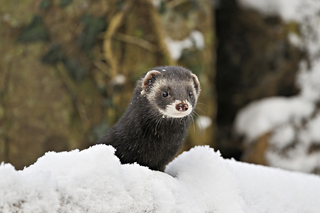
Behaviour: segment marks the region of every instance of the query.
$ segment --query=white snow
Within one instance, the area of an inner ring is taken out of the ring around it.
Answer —
[[[315,101],[320,99],[320,58],[319,60],[320,51],[320,1],[316,0],[237,0],[244,7],[254,9],[265,15],[279,15],[285,22],[296,21],[299,25],[301,35],[299,37],[292,32],[288,36],[289,41],[295,45],[305,49],[308,55],[310,66],[307,66],[307,62],[303,61],[301,62],[300,71],[297,82],[300,86],[302,90],[301,95],[305,98]]]
[[[271,144],[278,149],[282,149],[290,145],[295,138],[295,130],[293,126],[292,125],[284,124],[284,125],[277,127],[279,128],[274,129],[269,142]]]
[[[264,15],[268,16],[275,15],[280,15],[284,21],[299,21],[301,16],[298,15],[299,10],[302,5],[301,4],[302,0],[238,0],[238,1],[242,7],[247,8],[254,9],[260,12]],[[313,0],[309,0],[309,2],[311,1]]]
[[[320,135],[319,131],[320,121],[319,114],[315,119],[312,116],[316,109],[317,104],[320,100],[320,13],[320,0],[238,0],[241,6],[247,9],[253,9],[265,16],[276,15],[280,16],[284,21],[289,23],[292,21],[298,23],[300,35],[294,34],[298,32],[293,32],[288,35],[289,42],[297,47],[306,51],[309,61],[301,61],[298,75],[296,79],[297,84],[301,89],[301,93],[293,98],[288,98],[276,97],[261,100],[250,104],[240,111],[236,117],[235,127],[238,132],[245,135],[248,142],[252,142],[258,137],[268,132],[273,132],[269,141],[272,148],[267,149],[266,156],[269,165],[289,169],[310,172],[320,167],[320,151],[310,153],[309,149],[312,144],[320,143]],[[290,144],[293,145],[284,157],[281,150]]]
[[[159,8],[161,3],[161,0],[152,0],[152,4],[153,2],[154,7]]]
[[[190,39],[195,43],[196,48],[201,50],[202,49],[203,49],[205,45],[204,41],[204,37],[202,33],[199,31],[196,30],[192,31],[190,35]]]
[[[116,76],[111,80],[112,84],[117,85],[123,85],[126,81],[126,77],[124,75],[120,74],[119,74]]]
[[[178,60],[181,56],[183,50],[186,49],[190,48],[194,46],[198,49],[200,49],[200,50],[204,48],[204,39],[203,34],[199,31],[195,30],[193,31],[192,31],[188,37],[182,40],[174,40],[171,38],[167,36],[165,39],[165,42],[169,51],[171,58],[175,60]]]
[[[198,117],[196,121],[197,126],[200,130],[204,130],[211,126],[212,124],[212,120],[211,118],[207,116],[202,116],[202,115]]]
[[[266,158],[271,167],[272,166],[277,167],[289,170],[310,173],[314,172],[314,169],[318,167],[320,163],[320,157],[319,153],[315,152],[316,153],[308,153],[308,151],[309,147],[304,144],[298,143],[294,148],[289,150],[286,157],[274,151],[269,150],[271,151],[266,152]]]
[[[276,97],[272,97],[251,103],[240,111],[237,116],[235,122],[235,127],[237,132],[246,136],[247,142],[251,142],[263,134],[269,132],[286,123],[290,122],[299,123],[304,118],[310,116],[313,111],[315,107],[313,103],[304,99],[300,97],[294,98]]]
[[[21,171],[17,171],[9,164],[0,164],[0,213],[19,212],[27,213],[50,212],[111,212],[174,212],[195,213],[200,212],[229,213],[258,213],[263,212],[318,213],[320,208],[320,178],[315,176],[237,162],[223,159],[219,153],[208,147],[198,147],[183,153],[167,166],[166,173],[151,170],[136,164],[121,165],[112,147],[104,145],[97,145],[85,150],[55,153],[51,152],[47,153],[34,164]]]
[[[304,97],[315,102],[320,99],[320,60],[315,60],[313,61],[312,62],[312,66],[311,70],[308,68],[306,62],[302,62],[300,65],[300,74],[297,80],[302,90],[300,94]],[[319,52],[320,50],[320,44],[319,46]],[[319,35],[320,37],[320,32]]]
[[[290,170],[300,171],[304,172],[311,173],[320,166],[320,153],[316,151],[310,152],[310,145],[312,142],[314,146],[315,145],[320,143],[320,133],[319,129],[320,125],[320,113],[319,113],[307,123],[304,128],[298,129],[294,129],[293,124],[286,124],[279,129],[275,129],[269,143],[273,146],[272,147],[278,149],[272,149],[268,150],[266,154],[266,158],[271,166],[279,167]],[[276,151],[282,149],[289,145],[294,141],[298,141],[300,143],[295,144],[286,152],[286,156],[281,155],[281,151]]]
[[[290,32],[288,35],[288,39],[290,43],[296,47],[300,48],[301,49],[302,49],[304,45],[301,39],[296,33]]]
[[[304,97],[314,101],[320,99],[320,62],[319,58],[320,50],[320,1],[314,0],[237,0],[244,8],[252,8],[262,13],[260,14],[268,15],[272,14],[281,16],[286,22],[295,21],[299,24],[301,35],[298,37],[295,33],[290,33],[288,38],[294,45],[302,47],[306,50],[310,60],[310,66],[307,66],[307,62],[303,61],[301,62],[300,71],[297,82],[300,86],[302,90],[301,95]]]
[[[320,113],[318,113],[307,125],[306,123],[306,128],[302,135],[301,133],[301,138],[299,138],[303,141],[312,141],[319,144],[320,142],[320,130],[319,132],[320,124]]]

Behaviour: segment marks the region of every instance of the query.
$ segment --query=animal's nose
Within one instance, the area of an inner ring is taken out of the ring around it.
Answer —
[[[176,105],[176,110],[181,111],[187,111],[189,107],[188,104],[184,103],[180,103]]]

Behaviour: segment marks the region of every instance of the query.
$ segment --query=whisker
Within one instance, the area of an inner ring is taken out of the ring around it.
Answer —
[[[199,128],[196,128],[200,130],[200,132],[198,132],[202,135],[203,135],[204,129],[201,122],[197,121],[198,122],[195,122],[197,127]],[[199,120],[200,116],[197,112],[196,112],[194,110],[194,115],[196,115]]]
[[[194,133],[196,133],[196,130],[195,125],[196,125],[193,115],[195,114],[193,113],[190,115],[192,120],[193,125]]]
[[[196,110],[200,110],[204,116],[206,114],[201,108],[196,106],[195,108]]]
[[[200,115],[195,111],[194,110],[193,114],[198,117],[200,117]]]

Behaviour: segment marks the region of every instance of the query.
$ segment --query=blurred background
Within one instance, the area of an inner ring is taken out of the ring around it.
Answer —
[[[33,163],[47,151],[67,151],[75,149],[84,149],[95,144],[122,115],[129,103],[137,79],[153,67],[167,65],[180,65],[192,70],[199,78],[202,88],[194,122],[190,128],[188,137],[182,151],[198,145],[208,145],[221,152],[222,156],[242,161],[310,173],[320,174],[320,1],[306,0],[139,0],[2,0],[0,7],[0,160],[14,165],[18,170]]]

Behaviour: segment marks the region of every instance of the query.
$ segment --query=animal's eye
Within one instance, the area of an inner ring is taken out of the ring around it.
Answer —
[[[168,92],[164,91],[162,94],[163,97],[167,97],[168,96]]]
[[[193,98],[193,93],[191,92],[189,92],[189,97],[192,98]]]

